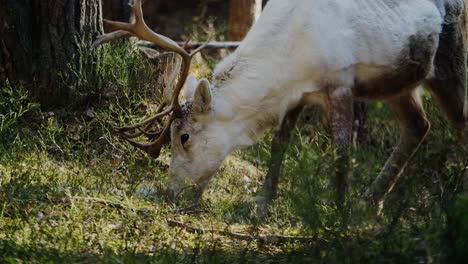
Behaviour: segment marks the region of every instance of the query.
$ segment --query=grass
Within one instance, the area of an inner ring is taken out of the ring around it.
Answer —
[[[372,104],[370,108],[366,143],[354,150],[349,192],[349,205],[344,213],[349,222],[343,226],[343,214],[333,206],[330,180],[333,167],[333,151],[327,129],[321,122],[310,123],[315,117],[303,116],[301,126],[295,130],[291,145],[288,150],[278,195],[269,218],[263,219],[256,215],[252,198],[260,187],[268,165],[270,135],[254,146],[234,154],[226,161],[204,195],[201,206],[186,209],[187,204],[177,205],[164,201],[163,194],[167,178],[168,156],[167,150],[160,160],[153,160],[112,136],[112,125],[130,123],[154,110],[160,92],[154,90],[153,73],[141,54],[127,43],[102,48],[97,55],[101,61],[96,70],[75,71],[81,81],[76,97],[78,101],[66,111],[43,112],[20,87],[3,86],[0,101],[0,263],[298,263],[367,263],[421,263],[463,259],[466,246],[466,197],[458,196],[465,161],[452,134],[449,124],[428,95],[424,99],[433,127],[431,134],[412,161],[397,185],[382,218],[375,216],[375,208],[362,201],[361,195],[380,170],[398,136],[398,129],[392,116],[382,104]],[[309,241],[266,241],[259,239],[242,239],[232,233],[250,234],[254,236],[311,236]]]

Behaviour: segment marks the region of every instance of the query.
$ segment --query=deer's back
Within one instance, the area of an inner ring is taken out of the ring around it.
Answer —
[[[302,22],[297,22],[305,38],[302,45],[301,49],[310,51],[308,60],[317,66],[325,67],[331,70],[339,70],[353,65],[362,64],[381,66],[391,66],[398,62],[402,54],[408,47],[413,37],[426,37],[433,34],[438,35],[442,28],[443,17],[440,11],[432,1],[422,0],[357,0],[353,1],[333,0],[302,1],[303,6],[308,4],[308,8],[298,9],[304,19]],[[320,6],[314,7],[314,3],[320,3]]]

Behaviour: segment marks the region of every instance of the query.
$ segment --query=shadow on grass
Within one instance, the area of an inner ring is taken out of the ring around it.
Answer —
[[[252,250],[244,246],[232,247],[228,250],[220,246],[215,242],[210,245],[200,246],[187,250],[177,251],[168,247],[150,252],[134,252],[124,249],[117,252],[104,248],[100,253],[94,253],[77,250],[66,250],[45,247],[41,245],[22,245],[10,240],[0,239],[0,263],[16,263],[20,262],[33,263],[159,263],[280,263],[419,263],[424,263],[425,257],[423,251],[408,255],[393,251],[389,247],[385,250],[379,251],[375,248],[369,247],[374,242],[367,240],[338,240],[332,243],[326,248],[321,248],[309,245],[289,245],[289,250],[271,250],[267,245],[256,250]]]
[[[321,262],[320,258],[325,256],[320,251],[309,248],[303,248],[286,252],[264,253],[261,251],[254,251],[243,247],[235,248],[229,250],[218,248],[216,243],[208,247],[202,248],[197,247],[189,252],[180,253],[173,249],[167,248],[145,253],[133,252],[122,249],[121,252],[114,252],[105,248],[99,253],[93,253],[82,251],[76,251],[64,250],[53,248],[48,248],[41,245],[22,245],[10,240],[0,239],[0,263],[16,263],[20,262],[47,263],[151,263],[314,263]]]
[[[85,252],[61,250],[54,248],[47,248],[41,245],[22,245],[10,240],[0,240],[0,263],[7,263],[29,262],[40,263],[121,263],[150,263],[156,260],[155,257],[148,254],[143,254],[133,253],[117,254],[104,250],[104,253],[100,254]],[[168,263],[172,260],[176,260],[176,254],[173,252],[167,252],[166,256]]]

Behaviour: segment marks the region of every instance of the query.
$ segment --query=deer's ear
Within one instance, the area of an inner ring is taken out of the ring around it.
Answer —
[[[184,95],[185,100],[192,100],[196,89],[199,83],[199,82],[193,74],[191,74],[187,77],[185,85],[184,92],[183,97]]]
[[[212,98],[209,81],[206,79],[202,79],[198,84],[198,85],[195,91],[193,104],[194,110],[195,112],[200,114],[209,112],[211,109],[211,102]]]

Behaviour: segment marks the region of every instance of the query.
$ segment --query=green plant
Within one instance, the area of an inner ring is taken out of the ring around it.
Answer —
[[[19,138],[20,131],[25,124],[29,121],[27,117],[32,117],[34,113],[38,113],[38,104],[32,101],[27,91],[21,86],[14,87],[7,82],[5,86],[0,88],[0,140],[3,146],[7,146]]]

